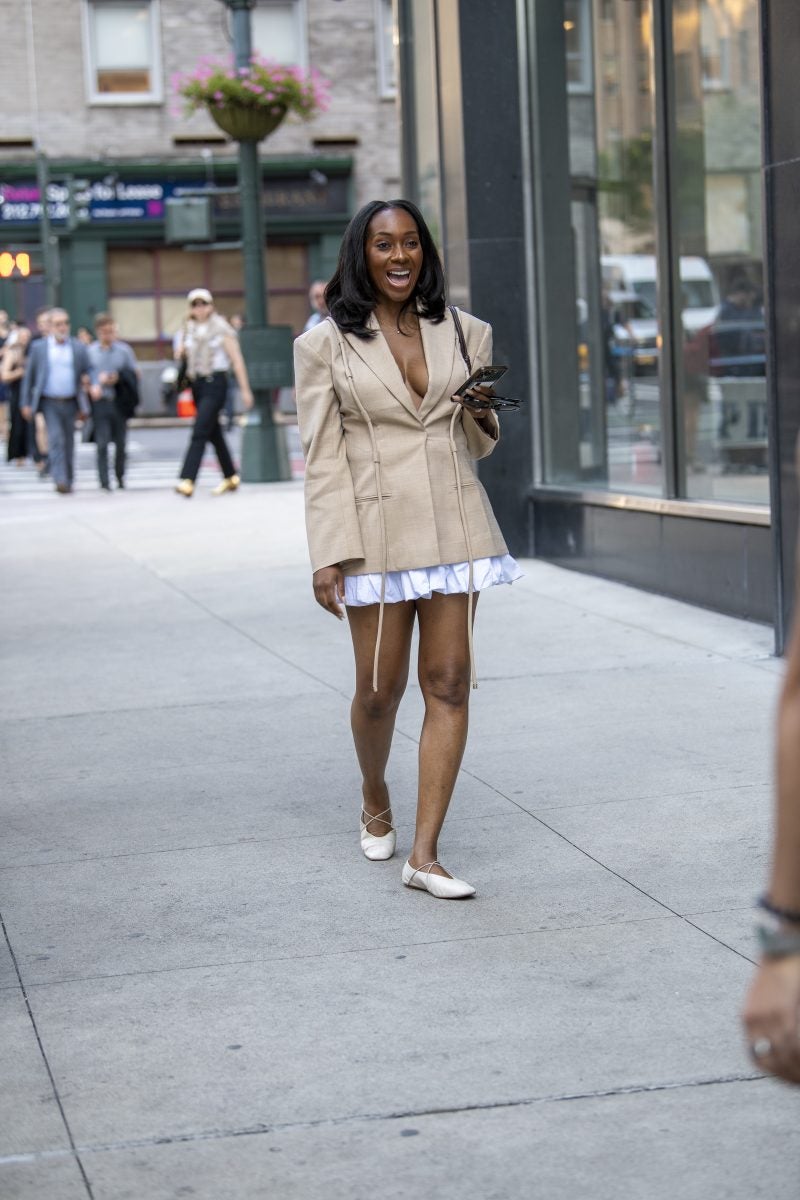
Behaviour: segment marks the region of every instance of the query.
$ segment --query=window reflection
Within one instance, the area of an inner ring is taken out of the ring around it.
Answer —
[[[675,0],[673,15],[676,73],[677,153],[681,170],[675,219],[681,251],[706,263],[713,280],[713,307],[703,322],[692,321],[691,296],[684,292],[680,403],[684,436],[682,475],[686,496],[730,501],[768,503],[764,311],[763,307],[760,184],[760,114],[758,64],[758,0]]]
[[[768,484],[760,171],[761,167],[758,38],[758,0],[672,0],[673,56],[670,66],[675,137],[671,150],[672,211],[656,210],[654,182],[655,106],[667,103],[654,89],[652,0],[563,0],[576,301],[579,427],[578,479],[623,491],[664,493],[662,410],[675,411],[677,428],[666,431],[676,440],[679,496],[767,504]],[[657,255],[659,226],[669,223],[678,261],[672,271],[678,286],[671,363],[662,364],[661,293]],[[673,375],[677,393],[663,406],[659,380]]]
[[[653,177],[654,90],[652,60],[652,0],[595,0],[583,3],[574,0],[564,6],[568,66],[573,239],[575,248],[581,423],[580,463],[582,478],[622,490],[661,494],[663,487],[658,369],[661,344],[658,316],[658,284]],[[578,47],[591,48],[595,69],[582,75],[591,84],[582,95],[576,88]]]

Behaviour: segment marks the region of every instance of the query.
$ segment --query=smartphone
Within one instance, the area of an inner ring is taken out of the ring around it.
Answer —
[[[463,395],[471,389],[477,386],[493,386],[508,370],[508,366],[498,365],[488,365],[476,369],[468,379],[455,390],[455,395]]]

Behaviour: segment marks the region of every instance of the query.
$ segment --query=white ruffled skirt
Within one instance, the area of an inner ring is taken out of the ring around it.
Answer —
[[[461,562],[409,570],[388,572],[386,576],[385,603],[394,603],[419,599],[430,599],[433,592],[446,594],[467,593],[469,589],[469,562]],[[473,565],[473,589],[477,592],[499,584],[512,583],[524,575],[511,554],[475,559]],[[348,606],[363,606],[381,603],[381,573],[345,576],[345,590],[344,603]]]

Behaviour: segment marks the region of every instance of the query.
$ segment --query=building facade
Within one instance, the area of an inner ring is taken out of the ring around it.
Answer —
[[[168,359],[190,286],[209,286],[226,315],[244,309],[235,147],[203,112],[186,117],[170,83],[176,73],[189,71],[204,57],[232,56],[230,11],[223,0],[76,0],[66,7],[58,0],[21,0],[19,19],[5,23],[9,68],[0,75],[0,251],[6,255],[0,286],[0,306],[29,320],[45,298],[39,193],[46,187],[59,300],[70,310],[74,324],[91,324],[93,313],[109,309],[142,361]],[[331,275],[341,234],[355,207],[366,199],[399,191],[399,128],[393,60],[391,0],[256,0],[251,13],[253,49],[280,62],[317,68],[330,83],[331,107],[308,123],[288,119],[261,147],[269,320],[300,331],[309,312],[307,296],[310,280]],[[169,199],[211,192],[214,221],[203,231],[171,238],[165,221]]]
[[[800,398],[795,388],[797,285],[790,271],[796,239],[787,215],[790,163],[798,161],[797,104],[790,61],[800,46],[800,29],[783,0],[398,0],[405,178],[444,245],[452,293],[495,326],[496,359],[513,366],[503,389],[526,397],[525,412],[507,418],[515,433],[483,470],[515,549],[773,625],[782,646],[792,593],[797,507],[793,462]]]

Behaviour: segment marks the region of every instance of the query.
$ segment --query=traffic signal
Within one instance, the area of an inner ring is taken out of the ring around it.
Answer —
[[[14,252],[5,250],[0,253],[0,278],[21,277],[28,277],[31,273],[31,261],[30,254],[24,251]]]

